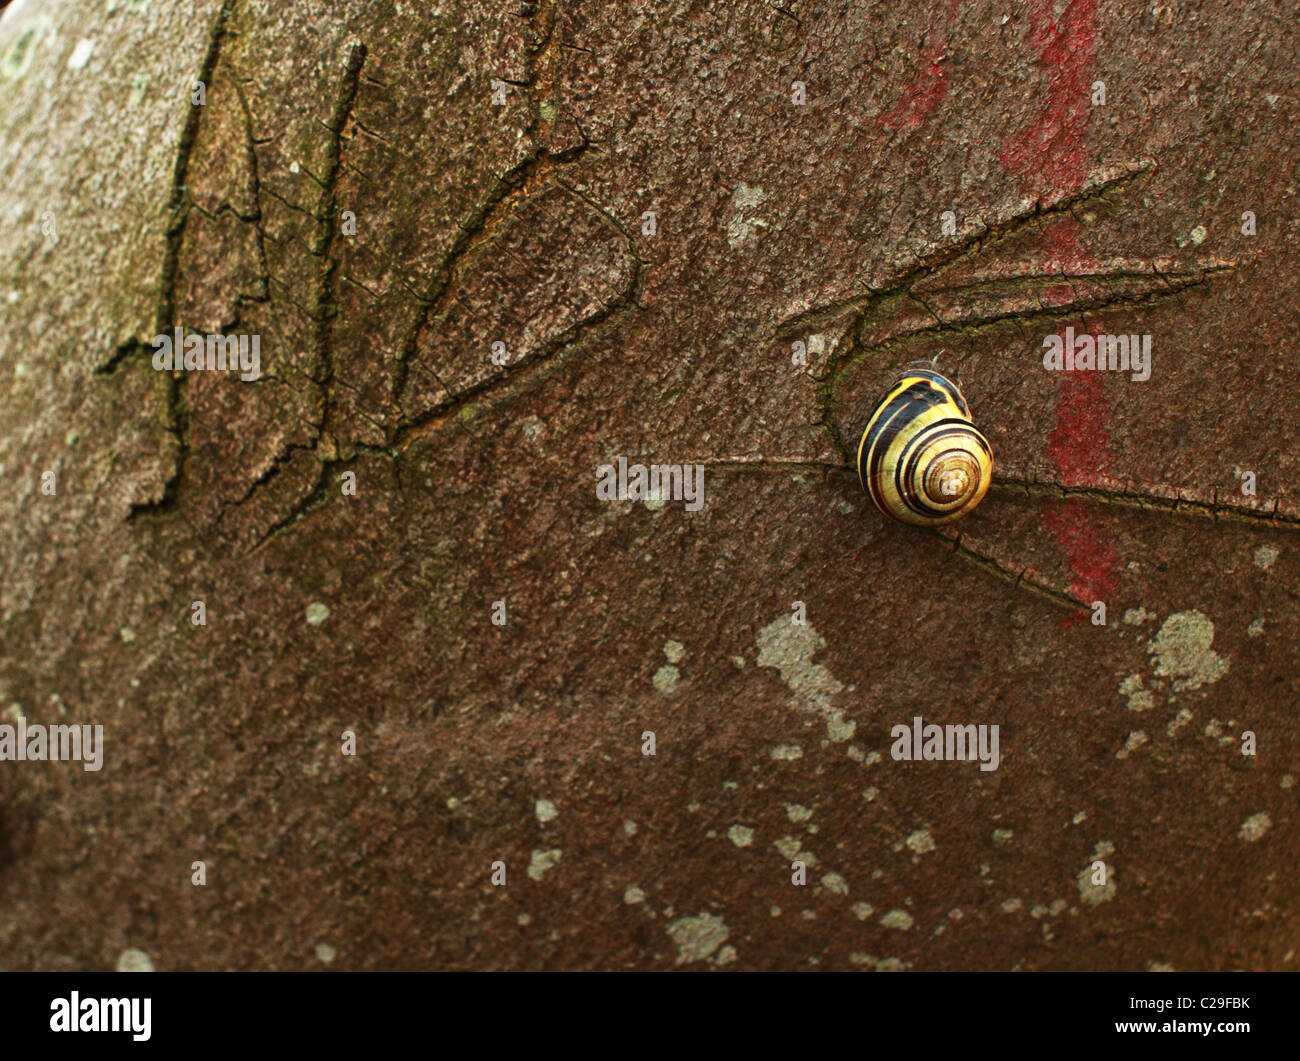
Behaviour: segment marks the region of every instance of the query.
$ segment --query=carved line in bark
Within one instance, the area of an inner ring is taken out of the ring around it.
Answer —
[[[532,355],[510,366],[506,371],[459,390],[442,387],[448,397],[423,414],[401,420],[385,446],[352,445],[344,456],[322,461],[317,485],[290,513],[271,526],[249,552],[263,548],[276,534],[298,522],[325,502],[331,475],[350,466],[358,454],[375,454],[395,459],[429,434],[454,423],[468,404],[488,399],[488,405],[508,403],[535,386],[544,378],[572,360],[565,352],[579,355],[605,324],[635,311],[644,280],[644,265],[631,232],[621,222],[576,189],[557,177],[535,189],[523,181],[517,195],[500,194],[482,214],[474,234],[480,239],[467,238],[453,249],[456,258],[444,269],[436,299],[431,297],[421,316],[430,317],[435,306],[446,298],[461,263],[481,242],[492,239],[490,219],[509,213],[511,209],[554,188],[562,188],[594,212],[624,241],[629,277],[619,294],[559,334],[553,335]],[[522,164],[530,173],[546,161],[544,152]],[[410,342],[413,348],[420,328],[414,326]]]

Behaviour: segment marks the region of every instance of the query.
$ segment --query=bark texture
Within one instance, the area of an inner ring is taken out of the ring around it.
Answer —
[[[640,3],[351,0],[19,0],[0,20],[0,674],[0,722],[103,724],[105,765],[0,761],[0,967],[106,969],[137,947],[160,969],[435,968],[1289,969],[1300,941],[1297,837],[1300,443],[1297,397],[1296,14],[1293,3],[1197,4],[770,1]],[[891,524],[871,507],[849,467],[858,432],[897,367],[922,358],[957,377],[997,458],[994,489],[974,516],[936,533]],[[151,338],[174,329],[261,336],[261,379],[153,370]],[[1151,376],[1044,371],[1042,339],[1065,330],[1153,336]],[[618,461],[704,465],[705,506],[597,499],[597,468]],[[926,723],[1000,725],[1001,764],[895,761],[891,728]]]

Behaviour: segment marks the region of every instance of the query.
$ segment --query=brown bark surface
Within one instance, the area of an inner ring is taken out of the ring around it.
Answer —
[[[137,947],[160,969],[436,968],[1293,969],[1300,937],[1297,836],[1300,444],[1297,398],[1296,11],[1293,3],[860,3],[855,0],[616,3],[354,0],[19,0],[0,20],[0,722],[103,724],[105,765],[0,761],[0,968],[106,969]],[[922,358],[957,378],[997,458],[994,487],[976,514],[939,532],[894,525],[871,506],[849,465],[859,432],[897,367]],[[174,329],[260,335],[262,378],[154,371],[151,338]],[[1044,371],[1042,338],[1065,329],[1153,336],[1151,378]],[[597,499],[597,468],[618,461],[704,465],[705,505]],[[1000,725],[1001,764],[895,761],[891,728],[925,722]]]

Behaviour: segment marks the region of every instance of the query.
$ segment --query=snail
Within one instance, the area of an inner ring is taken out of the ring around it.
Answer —
[[[864,488],[881,511],[900,522],[925,526],[939,525],[959,518],[978,506],[990,486],[993,462],[990,444],[971,422],[969,408],[955,383],[928,367],[909,367],[897,378],[875,410],[862,435],[857,458],[858,473]]]

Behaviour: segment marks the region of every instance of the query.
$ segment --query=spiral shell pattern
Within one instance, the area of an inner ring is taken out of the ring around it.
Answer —
[[[899,522],[933,527],[959,518],[978,505],[990,486],[993,464],[991,449],[983,435],[971,425],[969,408],[956,385],[936,371],[912,367],[899,377],[876,409],[863,434],[858,451],[857,464],[861,483],[879,509]]]

